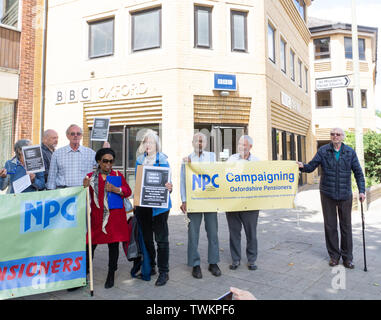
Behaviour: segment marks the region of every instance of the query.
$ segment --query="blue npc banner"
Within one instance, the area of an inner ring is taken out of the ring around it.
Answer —
[[[2,204],[0,219],[0,299],[4,299],[30,295],[82,286],[86,285],[86,189],[81,187],[48,191],[1,195],[0,200]]]

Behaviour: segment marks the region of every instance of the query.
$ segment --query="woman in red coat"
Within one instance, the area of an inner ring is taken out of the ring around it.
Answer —
[[[101,148],[96,154],[95,158],[98,164],[97,170],[87,175],[84,180],[84,187],[90,186],[91,208],[91,224],[92,248],[93,254],[97,244],[108,244],[109,252],[108,274],[106,279],[105,288],[111,288],[114,284],[114,275],[117,268],[117,263],[119,255],[119,242],[129,241],[130,237],[130,230],[128,225],[123,201],[113,209],[109,209],[109,207],[115,207],[114,203],[109,197],[111,193],[116,194],[118,200],[131,196],[131,190],[124,177],[119,171],[112,171],[112,165],[115,159],[115,152],[110,148]],[[114,185],[106,180],[119,179],[121,183],[120,187]]]

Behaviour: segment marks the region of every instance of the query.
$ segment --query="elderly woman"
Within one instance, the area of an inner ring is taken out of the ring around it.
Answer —
[[[159,208],[143,207],[137,206],[135,209],[135,214],[142,231],[144,242],[149,254],[151,266],[151,273],[152,275],[156,274],[155,266],[156,254],[154,242],[154,237],[157,244],[157,261],[159,272],[159,276],[155,284],[157,286],[164,286],[169,279],[168,273],[169,271],[169,251],[168,228],[168,223],[167,223],[170,207],[171,209],[171,201],[169,198],[169,208]],[[136,170],[138,165],[149,166],[156,166],[169,167],[167,156],[160,152],[160,143],[158,135],[150,129],[145,135],[143,140],[138,150],[141,154],[137,157],[136,164]],[[166,183],[166,187],[171,193],[172,189],[172,183]]]
[[[13,183],[24,176],[29,175],[32,184],[21,192],[32,192],[45,189],[44,172],[34,173],[30,173],[26,172],[23,154],[22,147],[31,145],[31,141],[23,139],[16,142],[14,146],[15,156],[10,160],[5,163],[5,168],[0,170],[0,189],[3,190],[8,187],[7,193],[14,193]]]
[[[92,248],[93,253],[98,244],[108,244],[109,252],[108,274],[105,284],[106,289],[113,287],[114,283],[114,274],[117,269],[117,265],[119,254],[119,242],[129,241],[130,237],[130,233],[123,201],[120,201],[119,205],[114,205],[109,194],[114,194],[121,199],[131,196],[131,190],[124,177],[119,171],[115,171],[111,168],[115,160],[115,152],[110,148],[102,148],[96,152],[95,159],[98,164],[97,170],[88,174],[83,181],[84,187],[90,187],[91,205],[91,234],[93,247]],[[121,183],[118,187],[117,179]]]

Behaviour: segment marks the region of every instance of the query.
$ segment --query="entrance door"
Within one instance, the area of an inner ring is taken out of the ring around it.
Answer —
[[[206,135],[209,139],[209,143],[205,151],[210,151],[215,153],[217,161],[226,161],[232,154],[237,153],[237,148],[239,139],[242,135],[246,134],[247,130],[245,126],[237,126],[207,125],[195,124],[195,133],[200,131]]]

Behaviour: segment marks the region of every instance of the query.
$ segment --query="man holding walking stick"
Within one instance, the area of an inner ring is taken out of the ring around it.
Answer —
[[[331,143],[325,145],[320,148],[312,160],[307,165],[297,161],[300,171],[308,173],[314,171],[320,164],[321,168],[320,191],[322,208],[324,219],[325,239],[328,252],[330,258],[329,265],[333,267],[339,264],[339,261],[342,256],[344,268],[354,269],[353,258],[352,225],[351,222],[352,200],[351,175],[351,171],[353,171],[359,191],[359,198],[362,203],[365,199],[365,179],[357,156],[354,150],[342,142],[345,137],[344,131],[340,128],[335,128],[330,131]],[[339,241],[337,227],[337,215],[339,220],[341,239],[341,244],[339,247]]]

